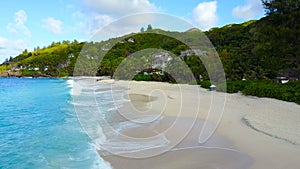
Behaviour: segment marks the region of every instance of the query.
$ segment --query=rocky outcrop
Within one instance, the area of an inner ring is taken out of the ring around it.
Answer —
[[[0,75],[0,77],[22,77],[25,75],[22,75],[22,73],[18,71],[14,70],[7,70],[9,71],[2,72]],[[34,78],[45,77],[51,77],[50,75],[44,74],[38,71],[38,72],[35,73],[31,75],[26,75]]]
[[[9,71],[2,72],[0,75],[0,77],[22,77],[22,73],[18,71],[8,70]]]
[[[0,77],[8,77],[9,75],[7,71],[3,72],[0,74]]]
[[[34,78],[45,77],[52,77],[49,75],[47,75],[40,72],[37,72],[31,76]]]

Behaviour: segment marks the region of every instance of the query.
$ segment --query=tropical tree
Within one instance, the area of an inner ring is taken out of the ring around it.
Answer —
[[[265,8],[267,17],[264,18],[259,21],[256,27],[256,30],[254,38],[256,41],[256,45],[254,49],[254,52],[257,56],[261,65],[267,74],[266,74],[269,78],[273,78],[279,74],[289,74],[286,72],[294,72],[292,73],[300,75],[300,48],[299,50],[300,42],[300,9],[299,11],[300,4],[300,0],[263,0],[262,2]]]

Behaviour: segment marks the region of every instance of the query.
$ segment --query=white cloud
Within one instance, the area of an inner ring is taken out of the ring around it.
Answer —
[[[91,35],[95,35],[97,32],[97,36],[101,36],[101,40],[107,39],[109,37],[116,37],[121,36],[134,32],[139,32],[141,27],[146,27],[147,25],[152,23],[158,19],[159,19],[157,15],[152,13],[143,13],[145,14],[140,14],[132,15],[118,19],[119,20],[115,19],[108,15],[99,15],[97,14],[92,17],[86,22],[80,22],[77,27],[83,34],[91,36]],[[99,37],[97,37],[97,40],[99,40]]]
[[[247,0],[247,4],[246,4],[243,6],[239,6],[235,7],[232,11],[232,15],[235,17],[245,19],[253,19],[255,16],[263,14],[264,11],[263,6],[261,0]]]
[[[7,30],[11,33],[15,34],[19,34],[21,33],[28,37],[31,37],[31,33],[27,27],[26,28],[25,23],[27,20],[27,15],[25,11],[24,10],[21,10],[17,11],[14,15],[14,22],[10,22],[7,26]]]
[[[86,35],[92,35],[100,29],[114,21],[125,16],[140,13],[158,12],[160,9],[148,0],[108,0],[83,0],[83,7],[82,12],[77,12],[73,13],[73,19],[77,19],[78,23],[77,27],[79,27],[80,31]],[[140,18],[137,20],[133,20],[129,21],[123,25],[119,25],[118,29],[120,32],[120,27],[122,30],[127,29],[128,25],[136,25],[142,22],[139,20],[148,21],[144,18]],[[150,22],[144,23],[149,24]],[[84,15],[81,14],[84,13]]]
[[[24,49],[28,48],[28,47],[27,43],[23,40],[22,39],[16,40],[10,40],[3,37],[0,37],[0,63],[1,63],[6,59],[4,58],[9,58],[11,56],[15,56],[21,53]]]
[[[146,27],[147,29],[147,25],[152,23],[155,22],[156,22],[156,24],[160,23],[158,22],[157,21],[163,18],[159,17],[162,15],[158,15],[151,13],[146,13],[144,14],[138,14],[125,17],[115,21],[108,25],[102,28],[97,33],[98,36],[99,34],[103,39],[103,34],[107,36],[105,37],[119,37],[124,35],[129,34],[133,32],[139,32],[141,27]],[[97,36],[95,37],[98,38]]]
[[[43,19],[44,25],[43,27],[47,30],[55,34],[59,34],[62,33],[62,21],[55,19],[51,17]]]
[[[94,34],[100,28],[112,22],[114,19],[108,15],[94,14],[89,18],[85,20],[87,21],[81,22],[80,21],[76,27],[79,28],[79,31],[84,34],[89,36]]]
[[[193,17],[194,21],[201,30],[206,30],[215,26],[217,26],[216,25],[218,18],[216,13],[217,9],[217,1],[213,1],[209,2],[205,2],[199,3],[197,7],[193,10]]]
[[[158,11],[158,8],[153,4],[148,1],[150,0],[125,0],[127,1],[121,0],[84,0],[84,3],[87,8],[92,10],[96,13],[121,16],[133,14],[135,13],[150,12]]]

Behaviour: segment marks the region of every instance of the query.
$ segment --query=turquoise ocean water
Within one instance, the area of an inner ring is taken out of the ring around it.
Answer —
[[[160,122],[171,125],[177,119],[163,116],[150,123],[145,123],[157,116],[127,111],[120,113],[124,104],[129,102],[124,95],[129,88],[107,83],[97,83],[95,78],[53,79],[46,78],[42,79],[18,78],[0,78],[0,169],[112,169],[109,163],[105,162],[97,153],[96,148],[102,155],[107,155],[125,153],[134,153],[155,149],[163,150],[169,148],[170,142],[164,134],[160,134],[156,137],[152,137],[148,139],[131,139],[120,134],[135,130],[147,132],[158,132],[152,129]],[[202,165],[216,166],[212,168],[244,168],[251,163],[249,157],[240,152],[217,148],[216,155],[222,158],[228,157],[229,152],[231,157],[228,162],[228,167],[213,161],[203,161]],[[169,151],[183,151],[187,148],[198,148],[200,153],[204,145],[199,145],[196,139],[190,143],[188,139]],[[212,137],[212,139],[204,144],[211,147],[226,147],[228,143],[219,137]],[[200,120],[192,132],[197,137],[204,123]],[[183,118],[181,124],[186,124],[191,123],[190,119]],[[142,123],[137,123],[126,118],[127,116],[132,117]],[[120,163],[120,168],[124,168],[123,163]]]
[[[71,89],[70,80],[59,79],[0,78],[0,168],[3,169],[60,169],[75,168],[82,169],[99,168],[104,169],[109,168],[107,164],[97,154],[90,139],[83,131],[79,123],[72,104],[70,104],[71,95],[70,94]]]

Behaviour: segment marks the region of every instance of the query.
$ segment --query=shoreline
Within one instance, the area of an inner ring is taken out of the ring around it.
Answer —
[[[96,79],[97,82],[106,81],[110,80],[111,81],[120,81],[111,78],[108,76],[61,76],[63,77],[56,76],[58,77],[52,76],[15,76],[0,76],[0,78],[32,78],[36,79],[43,78],[51,78],[68,79],[76,78],[89,79]],[[265,99],[263,98],[269,99],[273,99],[281,101],[290,103],[294,103],[298,105],[300,105],[300,103],[296,102],[297,101],[292,101],[281,99],[280,99],[273,97],[262,96],[252,95],[248,95],[242,94],[245,96],[251,98],[256,98]],[[148,81],[134,81],[137,82],[143,82],[152,83],[150,82],[159,83],[164,83],[173,84],[171,83],[166,82]],[[237,94],[242,93],[239,91],[233,92],[229,92],[228,90],[224,93],[229,94]],[[202,85],[196,84],[195,86],[199,86],[203,89],[208,90],[210,89],[200,86]],[[223,93],[222,91],[215,91],[213,92],[218,92]],[[193,86],[195,85],[190,84],[189,85]],[[234,81],[228,81],[231,82],[236,82]],[[119,80],[122,81],[124,80]]]
[[[297,168],[299,164],[297,158],[300,154],[300,146],[288,142],[262,133],[255,130],[243,122],[243,118],[247,117],[252,123],[257,122],[253,125],[257,125],[263,132],[267,126],[262,125],[265,121],[275,126],[282,126],[289,123],[289,127],[283,128],[276,128],[265,133],[273,132],[282,137],[290,137],[291,133],[281,136],[285,131],[278,132],[281,130],[286,130],[290,129],[298,131],[300,118],[300,106],[295,103],[280,101],[275,99],[246,96],[239,94],[228,94],[223,116],[214,135],[223,137],[231,143],[225,148],[235,149],[249,155],[253,159],[253,163],[250,167],[251,169],[268,168]],[[163,114],[167,117],[177,117],[177,114],[173,114],[178,102],[179,97],[176,93],[175,85],[165,83],[153,82],[120,81],[104,80],[98,83],[110,83],[114,86],[120,86],[129,88],[126,96],[131,100],[130,104],[143,112],[152,105],[151,114],[155,114],[159,113],[157,106],[162,103],[162,98],[166,98],[168,104],[164,110]],[[218,95],[218,92],[210,92],[200,87],[199,92],[202,98],[201,102],[201,107],[199,111],[198,119],[205,119],[206,112],[209,108],[206,104],[211,102],[211,94]],[[186,93],[190,98],[190,105],[192,105],[195,94],[192,88],[196,86],[183,85],[182,91]],[[103,158],[112,163],[112,166],[119,166],[123,159],[113,155],[108,157]],[[182,114],[183,117],[191,117],[190,111],[194,109],[187,105]],[[281,120],[285,124],[272,124],[279,121],[272,122],[272,118],[268,119],[262,119],[272,117],[272,112],[276,118]],[[153,90],[158,88],[168,94],[160,96],[158,92],[153,94]],[[300,141],[300,136],[296,135],[292,138]],[[136,160],[127,159],[127,162],[136,162]],[[159,159],[152,158],[156,160],[148,160],[152,163]],[[284,114],[282,119],[282,117],[277,118],[280,114]],[[158,95],[154,100],[153,95]],[[259,114],[265,115],[260,118]],[[143,101],[138,101],[142,98]],[[134,95],[129,96],[130,93]],[[144,99],[148,97],[150,99]],[[199,152],[193,152],[197,154]],[[244,168],[248,168],[246,165]],[[176,160],[176,158],[171,160]],[[249,165],[249,160],[247,164]]]

